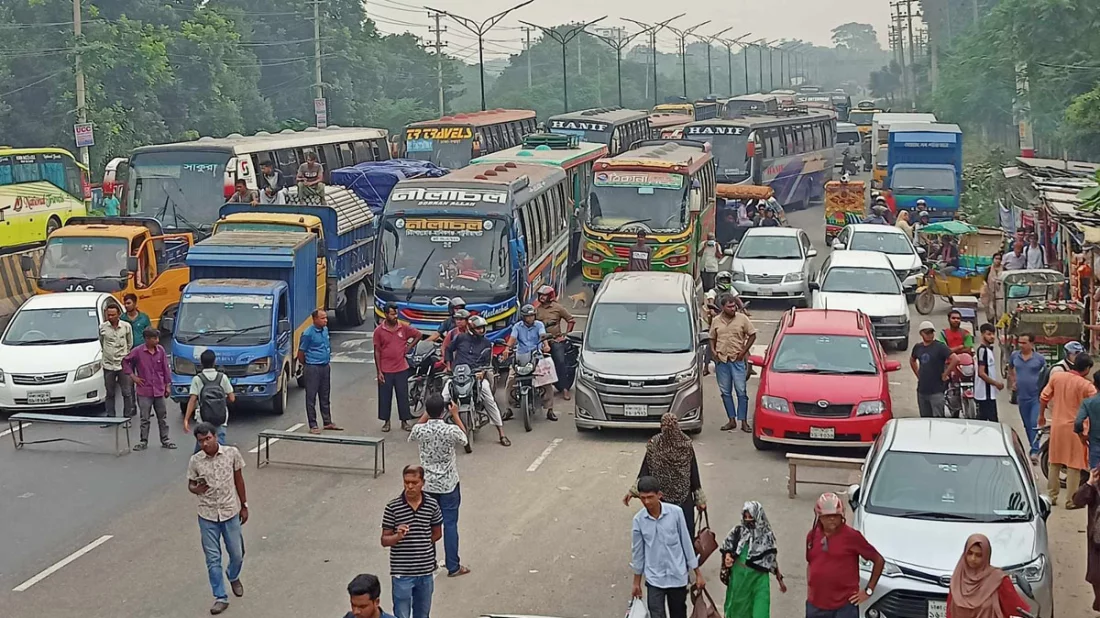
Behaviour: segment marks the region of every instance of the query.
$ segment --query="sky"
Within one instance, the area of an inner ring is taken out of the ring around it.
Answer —
[[[486,57],[502,57],[522,51],[524,34],[518,19],[544,26],[591,20],[607,15],[596,27],[625,27],[628,33],[637,30],[637,26],[621,20],[622,16],[645,22],[659,22],[684,11],[688,14],[669,24],[685,28],[710,19],[710,23],[695,31],[708,36],[732,26],[723,36],[735,37],[752,32],[748,40],[799,39],[831,47],[830,32],[834,26],[854,21],[873,24],[884,47],[890,11],[888,0],[734,0],[730,2],[705,2],[697,8],[666,0],[609,0],[599,3],[583,0],[536,0],[531,4],[509,15],[486,36]],[[364,0],[368,14],[383,32],[398,33],[407,31],[422,37],[435,37],[426,31],[431,22],[424,5],[480,21],[523,0]],[[445,19],[447,51],[460,58],[476,63],[476,37],[452,20]],[[666,31],[658,39],[659,48],[669,51],[675,50],[675,36]]]

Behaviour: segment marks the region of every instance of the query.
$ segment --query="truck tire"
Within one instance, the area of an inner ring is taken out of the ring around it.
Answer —
[[[284,368],[277,386],[277,391],[272,401],[272,411],[277,415],[283,415],[287,409],[288,400],[289,380],[290,376],[289,369]]]
[[[348,291],[347,302],[349,323],[353,326],[357,326],[362,325],[366,321],[372,310],[370,299],[366,286],[363,282],[358,282],[352,289]]]

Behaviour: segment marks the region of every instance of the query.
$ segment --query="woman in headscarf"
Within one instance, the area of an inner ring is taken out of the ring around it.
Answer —
[[[1088,506],[1087,540],[1086,545],[1087,565],[1085,579],[1093,588],[1094,598],[1092,609],[1100,613],[1100,468],[1093,468],[1090,472],[1088,482],[1080,486],[1072,498],[1073,503],[1080,507]]]
[[[667,412],[661,417],[661,432],[649,440],[638,477],[653,476],[658,480],[664,502],[680,506],[683,511],[690,535],[695,536],[695,509],[706,510],[706,499],[701,487],[698,465],[691,439],[681,430],[676,415]],[[632,498],[638,497],[636,482],[622,500],[628,506]]]
[[[749,501],[744,504],[741,523],[732,529],[720,548],[723,559],[721,578],[727,587],[724,611],[725,618],[768,618],[770,614],[770,575],[774,574],[783,593],[787,590],[778,566],[776,540],[762,505],[756,501]]]
[[[990,323],[996,324],[998,320],[997,312],[998,300],[1001,295],[1001,290],[1000,279],[1003,272],[1003,252],[999,251],[992,256],[992,263],[986,274],[985,282],[980,293],[980,303],[985,309],[987,318]]]
[[[981,534],[974,534],[967,539],[964,551],[951,577],[947,602],[947,618],[1009,618],[1018,615],[1018,609],[1029,609],[1030,605],[1018,594],[1011,579],[1000,569],[991,566],[991,547],[988,538]]]
[[[909,220],[910,216],[909,212],[905,210],[900,210],[897,216],[895,226],[902,230],[908,238],[913,239],[913,228]]]

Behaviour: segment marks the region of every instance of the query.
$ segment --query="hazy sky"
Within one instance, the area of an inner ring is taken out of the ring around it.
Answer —
[[[820,45],[830,45],[830,30],[837,25],[853,21],[873,24],[884,46],[890,9],[887,0],[737,0],[730,2],[677,3],[666,0],[607,0],[597,3],[586,0],[536,0],[531,4],[511,14],[487,35],[486,54],[497,57],[521,51],[523,34],[518,19],[545,26],[595,19],[604,15],[609,17],[596,26],[624,26],[631,32],[637,27],[618,18],[623,16],[642,21],[661,21],[682,12],[688,13],[671,24],[686,28],[708,19],[712,22],[696,31],[708,35],[733,26],[724,36],[736,37],[751,31],[751,39],[804,39]],[[480,21],[523,0],[365,0],[368,14],[384,32],[409,32],[428,38],[427,28],[430,22],[423,5],[463,15]],[[451,54],[476,61],[476,39],[459,25],[447,19],[445,37]],[[658,47],[672,51],[675,45],[675,36],[666,31],[659,38]]]

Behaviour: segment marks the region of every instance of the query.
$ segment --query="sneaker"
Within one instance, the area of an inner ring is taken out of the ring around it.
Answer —
[[[242,584],[239,579],[234,581],[230,581],[231,590],[236,597],[243,597],[244,593],[244,588]]]
[[[211,615],[217,615],[223,613],[227,609],[229,605],[227,601],[221,600],[216,600],[212,606],[209,611]]]

